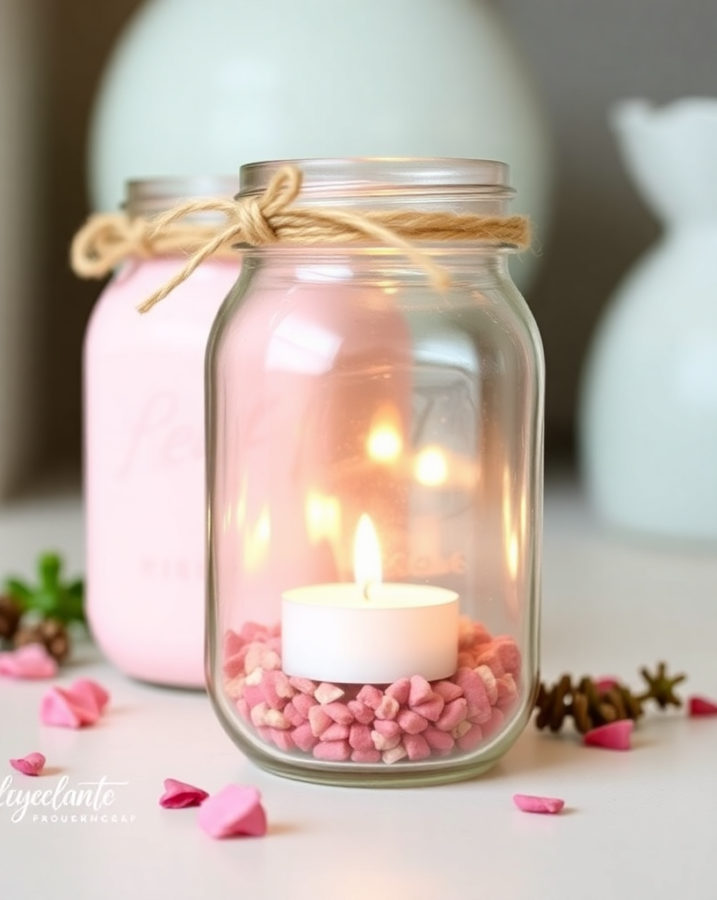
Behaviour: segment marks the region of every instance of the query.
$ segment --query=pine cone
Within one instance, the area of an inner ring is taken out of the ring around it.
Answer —
[[[5,639],[11,640],[14,636],[18,628],[22,613],[21,609],[12,597],[5,595],[0,595],[0,640]]]
[[[63,662],[70,653],[70,640],[66,628],[59,620],[48,618],[37,623],[19,628],[14,637],[14,646],[18,647],[34,643],[42,644],[51,656],[59,663]]]

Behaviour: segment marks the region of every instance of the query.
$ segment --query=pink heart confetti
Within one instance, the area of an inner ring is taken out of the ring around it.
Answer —
[[[90,679],[79,679],[67,688],[56,686],[49,689],[41,700],[40,715],[41,722],[46,725],[73,728],[96,724],[109,700],[109,694],[101,685]]]
[[[262,836],[266,834],[267,828],[266,814],[261,804],[261,796],[257,788],[235,785],[229,785],[217,793],[211,796],[202,803],[198,815],[198,821],[201,828],[212,837],[217,839],[241,835],[254,836]]]
[[[717,715],[717,703],[707,698],[699,696],[692,696],[688,698],[688,715],[692,717],[709,716]]]
[[[22,758],[14,759],[9,760],[11,766],[18,771],[29,776],[38,776],[42,771],[46,762],[46,757],[41,753],[37,752],[33,752]]]
[[[565,802],[563,799],[538,795],[518,794],[513,795],[513,801],[517,808],[524,812],[544,814],[557,814],[564,808]]]
[[[57,662],[47,651],[43,645],[35,643],[23,646],[15,650],[0,653],[0,675],[21,679],[41,679],[52,678],[57,674],[58,668]]]
[[[55,686],[49,689],[42,699],[40,709],[40,722],[45,725],[73,728],[79,728],[85,725],[93,725],[99,718],[99,711],[93,706],[88,706],[80,699],[76,698],[70,690]]]
[[[76,702],[89,709],[95,710],[99,715],[103,712],[110,699],[109,693],[98,683],[90,679],[82,679],[74,681],[68,690]]]
[[[583,741],[586,746],[592,746],[614,750],[629,750],[631,746],[631,736],[634,725],[633,720],[619,720],[593,729],[584,734]]]
[[[200,805],[209,796],[208,792],[189,784],[170,778],[164,780],[165,793],[160,798],[159,803],[163,808],[172,809],[177,809]]]

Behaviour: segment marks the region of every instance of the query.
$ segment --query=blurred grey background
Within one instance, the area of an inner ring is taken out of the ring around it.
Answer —
[[[547,412],[547,462],[572,456],[576,395],[581,365],[592,329],[609,294],[629,264],[656,238],[660,227],[643,208],[622,170],[605,116],[612,102],[625,96],[642,96],[659,104],[685,95],[717,95],[717,3],[713,0],[570,0],[492,0],[505,18],[532,71],[546,107],[553,134],[556,170],[552,228],[543,238],[544,259],[528,297],[544,338],[548,371]],[[23,167],[27,213],[32,216],[32,247],[26,258],[32,275],[25,283],[27,313],[21,321],[13,320],[6,309],[0,309],[0,390],[13,415],[0,415],[0,440],[16,437],[18,447],[7,487],[18,489],[44,471],[59,467],[79,472],[81,451],[81,344],[87,316],[102,286],[74,279],[66,258],[71,237],[88,212],[86,181],[87,123],[99,75],[118,32],[142,0],[0,0],[0,102],[16,79],[24,79],[16,117],[32,114],[35,119],[30,142],[8,156],[12,133],[0,134],[7,155],[0,172],[0,205],[12,186],[12,165]],[[3,218],[6,245],[13,226]],[[4,277],[3,257],[0,252],[0,277]]]

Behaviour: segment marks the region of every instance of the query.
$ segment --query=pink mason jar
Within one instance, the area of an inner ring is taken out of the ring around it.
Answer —
[[[90,320],[84,344],[85,490],[87,545],[87,613],[93,635],[108,659],[130,676],[151,682],[182,687],[203,687],[205,547],[204,468],[204,357],[206,341],[216,312],[239,273],[239,258],[209,260],[176,290],[170,300],[145,317],[136,311],[139,304],[176,274],[187,258],[180,252],[125,260],[97,301]],[[231,178],[195,178],[130,182],[126,207],[131,219],[157,214],[192,196],[231,196],[236,186]]]

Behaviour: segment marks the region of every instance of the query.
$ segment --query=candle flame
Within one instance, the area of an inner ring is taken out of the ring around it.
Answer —
[[[370,585],[382,582],[382,575],[381,552],[377,534],[374,526],[368,514],[362,514],[357,525],[354,548],[354,577],[367,600]]]

